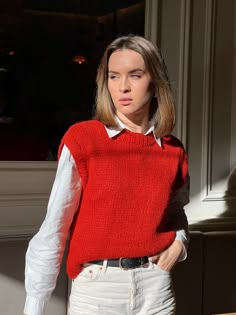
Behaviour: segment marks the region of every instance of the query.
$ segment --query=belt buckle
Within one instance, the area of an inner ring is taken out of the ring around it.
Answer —
[[[122,260],[125,258],[122,257],[120,258],[119,259],[119,266],[122,270],[126,270],[135,269],[133,268],[124,268],[122,265]]]
[[[145,265],[145,263],[143,263],[143,259],[141,256],[140,260],[140,264],[136,266],[132,267],[130,267],[126,268],[122,266],[122,259],[125,259],[121,257],[120,259],[119,257],[119,267],[124,270],[130,270],[135,269],[141,267]]]

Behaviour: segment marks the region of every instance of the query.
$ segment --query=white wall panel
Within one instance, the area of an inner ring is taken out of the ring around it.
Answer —
[[[34,234],[37,230],[42,221],[45,214],[49,195],[55,175],[56,166],[56,162],[0,162],[0,178],[1,182],[0,189],[0,237],[30,235]]]
[[[200,149],[201,155],[200,163],[191,164],[191,158],[198,154],[194,142],[189,141],[191,169],[195,172],[196,177],[192,177],[192,185],[194,189],[192,196],[192,203],[188,206],[189,216],[192,223],[200,222],[200,225],[208,227],[211,229],[218,228],[230,228],[235,227],[236,217],[230,209],[233,205],[226,200],[230,174],[232,167],[230,160],[232,155],[231,151],[234,150],[233,142],[231,138],[232,116],[236,121],[235,114],[232,110],[232,95],[234,71],[234,32],[235,14],[234,1],[229,1],[225,2],[221,1],[207,0],[205,12],[204,48],[203,75],[203,84],[202,88],[203,102],[198,104],[198,108],[202,111],[202,118],[200,114],[189,117],[189,132],[192,136],[195,130],[191,130],[191,122],[196,121],[202,130],[201,139],[202,145]],[[197,180],[200,176],[201,187],[199,195],[198,193]],[[194,100],[189,104],[190,110],[194,106]]]
[[[149,25],[154,28],[154,37],[151,30],[146,34],[150,39],[154,39],[161,49],[166,62],[176,99],[177,121],[175,133],[183,142],[188,152],[189,158],[191,181],[191,202],[186,208],[190,224],[195,228],[210,230],[219,229],[228,229],[236,227],[236,211],[232,210],[236,208],[236,178],[234,170],[236,162],[236,54],[235,0],[207,0],[192,1],[188,0],[159,0],[156,27],[149,21]],[[149,7],[153,2],[149,1]]]

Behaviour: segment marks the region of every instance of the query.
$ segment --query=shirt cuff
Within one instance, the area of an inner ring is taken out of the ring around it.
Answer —
[[[27,315],[44,315],[45,313],[48,300],[35,298],[35,297],[27,295],[26,298],[24,309],[24,314]]]
[[[182,245],[182,251],[178,259],[178,262],[184,261],[187,257],[187,252],[186,248],[183,243],[184,242],[180,241]]]
[[[176,232],[176,235],[175,240],[177,240],[181,242],[182,246],[182,251],[180,256],[178,260],[178,262],[184,261],[187,257],[187,249],[189,241],[189,237],[188,232],[187,234],[185,230],[180,230]]]

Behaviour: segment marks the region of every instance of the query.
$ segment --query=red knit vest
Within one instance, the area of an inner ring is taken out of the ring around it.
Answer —
[[[153,134],[145,135],[125,130],[113,138],[109,137],[103,124],[96,120],[76,124],[69,128],[62,140],[59,150],[59,156],[64,143],[68,147],[75,161],[82,180],[83,191],[79,208],[75,216],[71,231],[71,235],[67,260],[67,270],[69,277],[74,278],[79,274],[82,264],[93,260],[126,257],[150,256],[158,253],[168,247],[174,241],[175,233],[165,225],[165,211],[172,193],[183,185],[187,176],[187,159],[181,142],[172,136],[162,138],[162,148],[157,144]]]

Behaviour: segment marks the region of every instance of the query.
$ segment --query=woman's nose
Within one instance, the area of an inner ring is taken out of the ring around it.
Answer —
[[[127,79],[122,79],[124,80],[121,80],[119,89],[120,91],[120,92],[124,93],[130,91],[130,87],[129,83]]]

